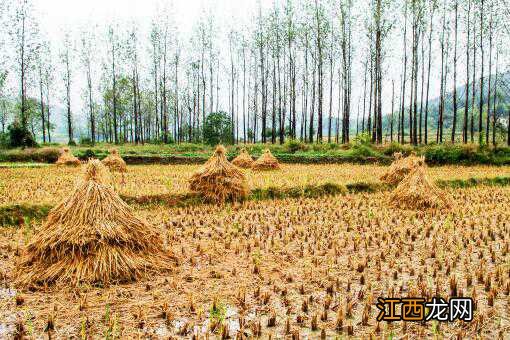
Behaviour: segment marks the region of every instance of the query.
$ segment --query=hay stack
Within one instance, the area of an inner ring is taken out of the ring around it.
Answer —
[[[212,157],[206,162],[202,168],[192,175],[189,181],[189,187],[191,191],[201,194],[205,199],[221,203],[228,199],[236,200],[245,198],[249,192],[245,177],[242,171],[228,161],[225,155],[225,149],[221,144],[216,149]]]
[[[421,157],[416,156],[413,152],[410,156],[403,158],[401,153],[395,153],[394,155],[395,159],[390,166],[386,173],[381,176],[380,180],[388,184],[392,185],[396,185],[400,183],[408,174],[422,162],[425,160]]]
[[[163,250],[163,241],[157,229],[133,215],[131,208],[115,193],[112,187],[104,183],[104,178],[107,171],[99,160],[90,160],[86,167],[84,180],[77,184],[72,194],[51,211],[46,221],[24,250],[21,260],[17,267],[16,275],[18,284],[24,286],[59,283],[74,285],[82,283],[100,283],[105,284],[131,281],[161,270],[169,269],[171,265],[171,256]]]
[[[102,160],[102,163],[112,172],[117,172],[124,173],[127,171],[127,167],[125,162],[121,157],[119,154],[117,149],[112,149],[108,151],[110,154]]]
[[[80,160],[71,153],[69,148],[66,147],[62,148],[61,153],[55,164],[59,165],[72,166],[78,166],[81,164]]]
[[[240,153],[237,157],[233,159],[232,163],[237,166],[243,168],[251,168],[252,165],[254,161],[245,148],[242,148]]]
[[[266,149],[262,155],[253,163],[252,168],[254,170],[275,170],[280,168],[279,162],[278,161],[271,153],[269,149]]]
[[[438,208],[449,207],[450,204],[446,194],[429,181],[426,175],[426,169],[423,159],[400,183],[391,194],[390,201],[393,206],[406,209],[417,209]]]

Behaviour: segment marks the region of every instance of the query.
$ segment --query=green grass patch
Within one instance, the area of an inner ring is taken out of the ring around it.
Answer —
[[[392,155],[396,152],[401,152],[406,155],[412,152],[425,156],[427,163],[431,165],[458,164],[469,165],[480,164],[503,165],[510,165],[510,147],[482,147],[472,144],[432,144],[421,146],[404,145],[396,143],[381,145],[370,144],[368,140],[360,139],[348,144],[325,143],[317,144],[308,144],[298,141],[288,141],[283,144],[259,144],[233,145],[227,146],[227,155],[230,160],[237,155],[244,146],[252,156],[257,157],[267,148],[283,163],[321,164],[336,163],[371,163],[388,164],[393,160]],[[101,159],[107,156],[111,148],[115,147],[128,164],[199,164],[205,162],[213,152],[214,147],[206,145],[185,143],[179,144],[153,144],[137,145],[129,144],[115,145],[100,143],[93,146],[77,146],[71,147],[73,154],[82,160],[93,158]],[[60,146],[49,145],[40,148],[0,150],[0,162],[45,163],[54,163],[59,156]]]
[[[14,204],[16,205],[6,205],[0,207],[0,226],[19,226],[24,224],[28,221],[35,220],[39,220],[47,216],[52,207],[53,206],[47,205]]]
[[[46,167],[50,165],[46,163],[23,163],[7,162],[3,162],[5,163],[0,163],[0,168],[37,168]]]
[[[501,187],[510,185],[510,177],[503,176],[494,177],[490,178],[487,177],[483,178],[471,178],[463,180],[464,179],[444,180],[437,180],[436,183],[439,187],[444,188],[467,188],[479,186],[499,186]]]

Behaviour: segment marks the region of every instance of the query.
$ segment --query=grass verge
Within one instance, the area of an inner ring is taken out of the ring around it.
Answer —
[[[227,155],[230,160],[239,153],[241,147],[245,147],[253,157],[259,157],[265,148],[269,148],[273,154],[282,163],[320,164],[341,163],[370,163],[389,164],[393,159],[393,152],[400,152],[407,155],[413,152],[419,155],[423,155],[429,165],[461,164],[466,165],[484,164],[493,165],[510,165],[510,148],[501,146],[495,147],[480,146],[472,144],[432,144],[417,146],[394,143],[379,145],[355,142],[348,144],[325,143],[307,144],[297,141],[288,141],[284,144],[252,144],[227,146]],[[210,145],[182,143],[162,145],[158,144],[135,145],[127,144],[115,146],[127,164],[202,164],[208,159],[214,150]],[[54,163],[59,155],[59,147],[52,145],[38,148],[0,150],[0,162],[21,162],[28,163],[33,162]],[[94,146],[78,146],[72,147],[73,154],[82,160],[93,158],[103,159],[108,153],[108,149],[113,145],[105,144],[98,144]]]
[[[392,187],[386,184],[379,182],[360,182],[350,183],[345,185],[330,182],[318,185],[310,185],[295,187],[277,187],[257,188],[252,190],[247,200],[262,200],[306,197],[307,198],[341,195],[349,193],[373,193],[392,189]],[[28,220],[39,220],[47,216],[53,206],[47,205],[17,204],[0,206],[0,226],[19,226],[24,224]],[[138,205],[146,207],[153,205],[163,205],[171,207],[180,207],[208,203],[196,194],[190,193],[184,194],[170,194],[135,196],[121,195],[121,198],[127,203],[131,205]],[[510,177],[504,177],[503,176],[490,178],[471,178],[463,180],[440,180],[436,181],[437,185],[442,188],[467,188],[479,186],[500,186],[498,187],[510,186]]]

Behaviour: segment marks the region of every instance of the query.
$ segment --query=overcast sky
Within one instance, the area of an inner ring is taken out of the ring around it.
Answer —
[[[255,9],[257,4],[256,0],[177,0],[171,1],[155,0],[42,0],[33,0],[37,7],[44,15],[41,19],[43,25],[53,35],[58,33],[65,26],[78,26],[87,22],[91,19],[97,22],[108,22],[115,18],[121,20],[128,20],[135,19],[142,23],[148,23],[158,9],[165,5],[173,7],[176,14],[175,19],[184,32],[191,30],[193,23],[197,21],[204,9],[212,9],[218,17],[224,20],[231,17],[246,18]],[[272,0],[261,0],[264,5],[271,4]]]

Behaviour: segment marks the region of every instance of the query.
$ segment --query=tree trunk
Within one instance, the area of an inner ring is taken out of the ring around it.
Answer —
[[[390,126],[390,142],[393,142],[393,138],[394,116],[394,101],[395,97],[394,84],[394,80],[392,80],[392,102],[391,107]]]
[[[466,80],[464,93],[465,93],[464,113],[463,128],[463,143],[466,144],[468,139],[468,125],[469,103],[469,87],[470,71],[469,67],[470,61],[469,47],[470,37],[470,20],[471,4],[471,0],[468,0],[468,9],[466,14],[467,20],[467,24],[466,55]]]
[[[479,145],[481,145],[483,141],[482,136],[483,127],[482,118],[483,114],[484,94],[484,60],[483,33],[483,29],[484,7],[484,0],[481,0],[480,23],[480,41],[481,63],[480,88],[479,107],[479,119],[478,123]]]
[[[403,37],[404,41],[404,58],[403,69],[404,67],[403,80],[401,102],[401,120],[400,124],[401,128],[401,144],[405,143],[405,130],[404,123],[405,101],[406,88],[407,70],[407,41],[406,37],[407,33],[407,1],[405,2],[404,25],[404,33]],[[433,13],[431,19],[431,26],[432,24],[432,19]],[[427,109],[426,111],[426,118],[427,116]],[[430,67],[429,70],[430,73]],[[424,142],[427,143],[427,141]]]
[[[45,110],[43,92],[43,77],[42,73],[41,66],[39,66],[39,70],[40,94],[40,99],[41,119],[41,124],[43,136],[43,143],[46,143],[46,131],[45,114]]]
[[[317,57],[318,61],[317,66],[317,76],[318,98],[318,102],[317,117],[318,121],[317,128],[317,141],[322,144],[322,134],[323,112],[323,62],[322,39],[320,25],[321,24],[319,16],[318,1],[319,0],[315,0],[316,19],[317,29],[317,35],[316,39],[317,45]]]
[[[457,112],[458,108],[457,103],[457,53],[458,19],[458,0],[455,0],[454,6],[455,10],[454,37],[455,35],[454,42],[454,70],[453,93],[453,114],[452,129],[451,142],[454,143],[455,141],[456,130],[457,118]]]
[[[490,124],[491,114],[491,85],[492,77],[491,73],[492,69],[492,56],[493,38],[492,23],[493,25],[492,7],[491,9],[491,13],[489,27],[489,68],[488,72],[489,76],[488,82],[487,101],[487,108],[486,127],[486,131],[485,135],[486,139],[485,142],[487,146],[489,143]]]
[[[494,87],[493,104],[493,108],[492,113],[493,111],[492,120],[492,142],[493,146],[496,146],[496,122],[498,118],[497,115],[497,108],[496,104],[497,98],[498,76],[499,56],[499,49],[497,49],[496,52],[496,65],[495,78]],[[509,123],[510,125],[510,120]]]

